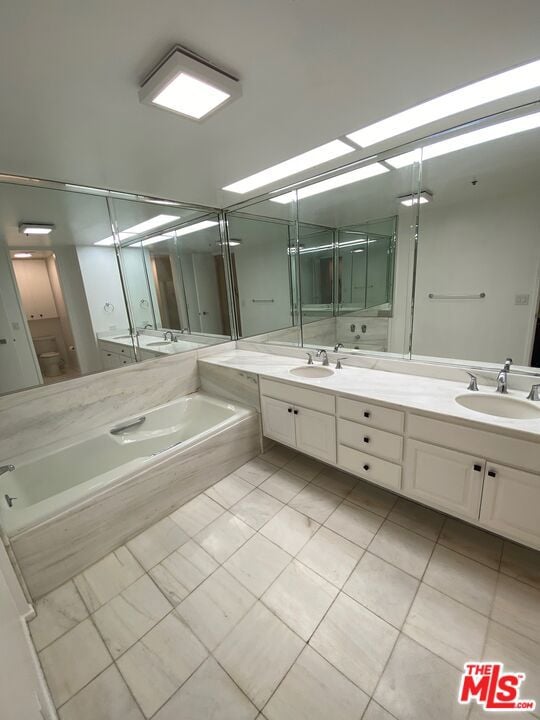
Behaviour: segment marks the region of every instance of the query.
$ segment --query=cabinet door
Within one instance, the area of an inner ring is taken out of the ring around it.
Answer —
[[[461,517],[472,520],[478,520],[482,490],[485,460],[470,455],[414,440],[408,440],[404,472],[403,489],[409,496],[420,501]]]
[[[294,447],[296,446],[295,423],[295,416],[293,413],[293,406],[285,402],[264,396],[261,397],[261,406],[263,429],[264,435],[277,441]]]
[[[540,550],[540,476],[494,464],[488,462],[486,470],[480,515],[480,521],[484,526],[511,538]]]
[[[34,314],[38,319],[51,318],[57,317],[58,315],[52,291],[49,275],[45,261],[36,261],[33,270],[33,298],[32,303],[34,306]]]
[[[336,463],[336,439],[335,416],[295,406],[293,412],[296,428],[296,443],[298,450],[327,462]]]

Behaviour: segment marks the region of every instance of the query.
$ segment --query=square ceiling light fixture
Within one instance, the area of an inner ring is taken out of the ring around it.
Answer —
[[[28,235],[47,235],[51,233],[54,229],[54,224],[40,223],[19,223],[19,232]]]
[[[228,72],[217,67],[204,58],[181,46],[175,46],[151,72],[144,81],[139,92],[140,102],[165,109],[193,120],[201,120],[233,100],[241,96],[241,88],[239,80]]]
[[[398,199],[403,206],[410,207],[417,204],[425,204],[433,200],[433,194],[426,190],[422,190],[419,194],[413,193],[403,196],[398,197]]]

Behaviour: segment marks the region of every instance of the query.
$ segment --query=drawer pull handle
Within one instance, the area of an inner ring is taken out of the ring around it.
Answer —
[[[370,438],[367,436],[366,435],[363,439],[364,443],[368,443],[370,442]]]
[[[295,416],[296,414],[297,416],[299,412],[296,408],[294,411]]]
[[[288,412],[291,413],[292,413],[292,408],[288,408]]]
[[[363,415],[364,415],[365,418],[370,418],[371,414],[369,411],[364,411]]]
[[[473,469],[475,470],[473,471],[480,472],[482,470],[482,466],[479,464],[474,464]]]
[[[364,470],[367,471],[370,469],[370,465],[368,464],[364,464],[363,467]]]
[[[493,470],[489,470],[491,471],[488,471],[488,476],[493,478],[496,477],[497,472]]]

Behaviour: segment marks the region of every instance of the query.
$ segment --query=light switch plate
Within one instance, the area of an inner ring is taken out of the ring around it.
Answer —
[[[529,298],[530,298],[529,294],[516,294],[515,297],[515,305],[518,305],[525,306],[529,304]]]

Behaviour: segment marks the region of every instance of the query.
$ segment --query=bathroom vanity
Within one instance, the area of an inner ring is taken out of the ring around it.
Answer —
[[[453,381],[361,368],[342,368],[325,377],[303,377],[290,371],[299,368],[311,368],[295,358],[237,350],[229,354],[205,359],[202,364],[222,365],[240,371],[258,374],[263,434],[267,437],[394,492],[534,548],[540,549],[540,405],[524,401],[524,410],[539,417],[524,419],[493,416],[468,409],[455,400],[465,393],[461,384]],[[513,392],[511,396],[525,397],[525,393]]]

